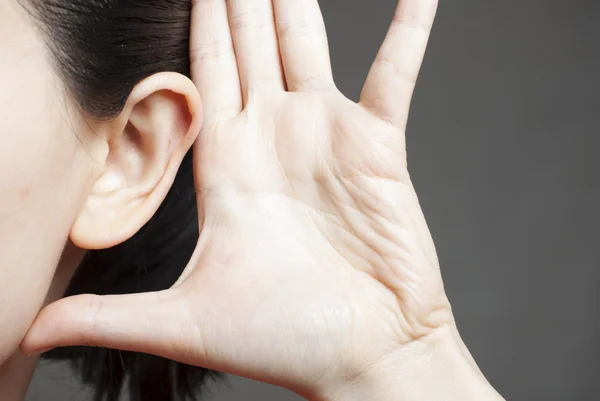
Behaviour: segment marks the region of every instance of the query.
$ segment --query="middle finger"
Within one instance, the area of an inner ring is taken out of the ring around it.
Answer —
[[[272,0],[228,0],[229,19],[238,65],[245,105],[256,93],[279,91],[285,91],[284,76],[280,56],[273,9]]]

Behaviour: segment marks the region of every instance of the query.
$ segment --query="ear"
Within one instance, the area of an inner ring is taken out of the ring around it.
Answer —
[[[78,247],[89,250],[110,248],[128,240],[146,224],[156,212],[170,190],[183,159],[196,140],[202,125],[202,108],[200,96],[192,81],[179,73],[159,73],[144,80],[134,88],[121,114],[113,120],[94,123],[93,130],[105,138],[102,164],[98,178],[93,185],[84,207],[75,222],[71,231],[71,240]]]

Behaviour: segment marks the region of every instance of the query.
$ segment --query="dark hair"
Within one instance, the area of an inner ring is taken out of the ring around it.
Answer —
[[[167,71],[190,75],[189,44],[191,0],[27,0],[27,8],[37,21],[45,36],[56,66],[73,98],[85,113],[92,118],[109,119],[118,115],[135,85],[152,74]],[[65,296],[81,294],[117,294],[154,291],[169,288],[177,279],[189,260],[197,242],[199,231],[190,152],[186,157],[172,188],[157,213],[145,227],[130,240],[111,249],[89,252],[70,283]],[[131,401],[156,401],[195,400],[204,382],[221,375],[216,372],[178,363],[150,355],[87,347],[66,347],[44,354],[43,358],[71,360],[85,383],[95,387],[95,401],[117,400],[127,381]]]

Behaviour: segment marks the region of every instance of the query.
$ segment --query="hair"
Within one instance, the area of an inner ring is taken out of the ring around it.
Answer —
[[[189,43],[191,12],[191,0],[22,0],[36,21],[45,38],[57,70],[64,82],[68,92],[87,116],[97,119],[112,119],[121,112],[134,86],[147,77],[159,72],[171,71],[190,76]],[[198,239],[199,231],[190,151],[184,160],[172,188],[156,214],[133,238],[111,249],[88,252],[69,285],[65,296],[87,293],[101,295],[148,292],[166,289],[173,285],[190,259]],[[84,382],[94,388],[96,401],[116,401],[125,390],[132,401],[179,401],[196,400],[208,379],[221,377],[220,373],[179,363],[151,355],[88,347],[67,347],[56,349],[41,356],[46,359],[70,360]]]

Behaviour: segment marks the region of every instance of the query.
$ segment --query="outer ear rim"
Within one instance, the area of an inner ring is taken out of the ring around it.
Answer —
[[[129,116],[136,105],[156,93],[163,91],[168,91],[183,96],[186,100],[190,121],[187,131],[178,145],[170,154],[165,168],[164,173],[154,188],[142,202],[133,208],[136,212],[128,219],[114,228],[110,223],[101,230],[92,229],[98,218],[87,218],[85,204],[82,210],[75,220],[70,232],[70,240],[79,248],[89,250],[100,250],[112,248],[125,242],[135,235],[154,215],[167,196],[174,182],[180,167],[185,157],[196,141],[203,125],[203,104],[198,90],[191,79],[181,74],[173,72],[160,72],[146,78],[138,83],[132,91],[122,112],[111,122],[113,130],[118,130],[122,133],[129,120]],[[94,183],[103,176],[104,169],[93,179]]]

